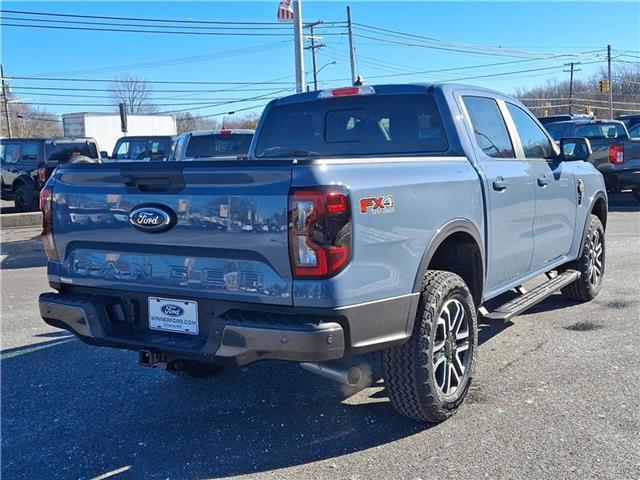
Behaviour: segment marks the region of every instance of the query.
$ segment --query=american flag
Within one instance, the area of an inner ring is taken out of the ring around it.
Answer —
[[[292,0],[280,0],[279,6],[277,12],[277,17],[278,21],[283,22],[293,22],[294,18],[293,6],[292,5]]]

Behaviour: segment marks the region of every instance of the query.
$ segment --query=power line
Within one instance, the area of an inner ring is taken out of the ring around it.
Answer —
[[[142,83],[149,84],[169,84],[192,85],[291,85],[292,82],[274,81],[241,81],[181,81],[159,80],[138,80]],[[23,76],[4,76],[4,80],[18,80],[41,81],[52,81],[79,82],[110,83],[114,81],[114,79],[85,79],[64,77],[45,77]]]
[[[263,52],[282,48],[290,44],[292,40],[282,40],[282,41],[267,43],[243,48],[185,57],[128,64],[123,65],[71,71],[42,73],[33,75],[35,77],[39,76],[58,75],[74,75],[90,73],[102,73],[112,71],[116,71],[136,69],[154,68],[164,66],[202,62],[218,59]]]
[[[253,87],[240,89],[236,88],[226,89],[175,89],[153,89],[153,93],[207,93],[230,92],[242,92],[265,91],[270,91],[274,88],[257,88]],[[29,91],[33,90],[58,91],[70,91],[93,92],[111,92],[112,90],[108,88],[84,88],[62,87],[51,87],[29,86],[19,86],[11,85],[9,90],[25,90]]]
[[[58,17],[77,18],[86,18],[110,20],[137,21],[141,22],[174,23],[197,24],[227,24],[256,25],[282,25],[278,22],[251,22],[225,21],[183,20],[150,18],[132,17],[105,16],[93,15],[69,14],[40,12],[17,10],[1,9],[0,12],[5,13],[44,16]]]
[[[43,25],[34,25],[10,23],[1,22],[0,26],[5,27],[33,28],[40,29],[70,30],[81,31],[97,31],[106,32],[129,33],[145,33],[162,34],[181,35],[204,36],[254,36],[291,37],[290,33],[263,33],[241,32],[204,32],[165,30],[138,29],[130,28],[126,29],[120,28],[75,27],[67,26]],[[347,33],[333,32],[326,32],[322,35],[341,36]]]
[[[477,45],[467,44],[440,40],[430,37],[419,35],[378,27],[357,23],[353,24],[369,35],[357,34],[359,36],[373,40],[404,45],[414,46],[454,52],[495,56],[505,56],[523,58],[529,57],[535,55],[542,58],[551,56],[554,57],[574,57],[578,55],[572,53],[556,54],[550,54],[538,52],[533,52],[509,48]],[[406,38],[423,42],[419,44],[407,42]],[[379,35],[378,37],[371,37],[372,34]],[[596,51],[587,53],[595,53]],[[383,38],[379,37],[382,34]]]

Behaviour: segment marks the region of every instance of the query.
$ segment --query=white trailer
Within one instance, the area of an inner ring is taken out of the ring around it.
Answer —
[[[127,134],[122,133],[119,113],[101,113],[81,112],[62,115],[64,137],[91,137],[95,139],[101,151],[106,151],[110,156],[118,139],[124,136],[169,135],[176,135],[177,131],[175,118],[171,115],[141,114],[127,114]]]

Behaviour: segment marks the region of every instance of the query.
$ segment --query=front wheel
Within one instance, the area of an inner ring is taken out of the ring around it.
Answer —
[[[390,400],[395,409],[404,415],[421,421],[440,422],[452,415],[463,401],[469,388],[474,370],[477,350],[477,318],[475,304],[466,283],[456,274],[444,271],[429,271],[423,281],[420,302],[412,336],[408,342],[400,346],[383,351],[383,377]]]
[[[581,273],[580,277],[572,283],[561,290],[563,295],[570,299],[583,302],[589,301],[596,297],[600,290],[605,268],[605,242],[604,229],[600,220],[596,215],[590,214],[588,221],[586,234],[583,243],[581,256],[576,260],[565,265],[563,269],[574,269]]]

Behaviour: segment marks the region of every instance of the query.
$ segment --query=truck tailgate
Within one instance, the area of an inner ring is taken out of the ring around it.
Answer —
[[[291,181],[291,165],[284,163],[235,161],[216,164],[176,163],[150,166],[137,164],[74,165],[61,168],[55,173],[53,185],[53,231],[60,262],[49,262],[49,274],[52,281],[87,286],[209,298],[275,304],[291,304],[292,279],[288,256],[287,223],[288,193]],[[169,214],[169,227],[160,231],[144,221],[134,225],[135,219],[149,214],[149,208]]]

